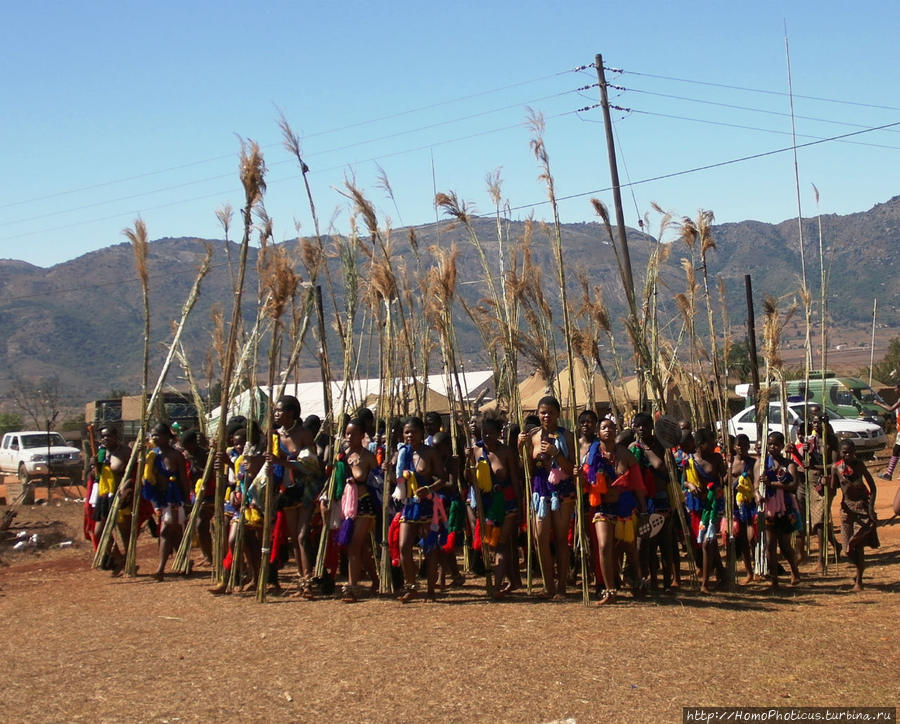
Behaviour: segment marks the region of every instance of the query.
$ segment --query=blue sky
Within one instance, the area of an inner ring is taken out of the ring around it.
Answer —
[[[348,228],[348,206],[335,189],[350,175],[394,225],[434,222],[432,164],[437,191],[454,190],[482,213],[492,210],[483,179],[499,166],[513,217],[550,217],[524,123],[528,105],[546,116],[546,141],[556,182],[563,221],[591,220],[590,193],[610,185],[600,110],[574,111],[598,102],[593,69],[574,72],[602,52],[606,65],[627,71],[608,74],[614,104],[631,110],[613,112],[623,184],[789,147],[791,143],[784,36],[786,22],[790,45],[798,144],[900,121],[897,81],[899,5],[895,2],[617,3],[605,2],[558,4],[542,2],[444,3],[160,2],[40,2],[5,5],[0,40],[5,103],[0,118],[0,257],[51,265],[124,240],[120,231],[141,215],[152,236],[222,237],[214,212],[226,202],[239,209],[242,199],[237,174],[238,135],[260,142],[270,169],[266,203],[278,240],[313,231],[296,165],[279,143],[278,107],[300,136],[320,217],[341,232]],[[782,153],[633,186],[624,190],[625,219],[633,227],[653,202],[682,216],[711,208],[720,222],[752,218],[774,223],[797,215],[792,154]],[[811,183],[820,189],[822,213],[848,213],[867,209],[899,193],[900,126],[798,150],[804,215],[815,213]],[[377,185],[380,165],[394,190],[396,206]],[[608,190],[595,194],[611,205]]]

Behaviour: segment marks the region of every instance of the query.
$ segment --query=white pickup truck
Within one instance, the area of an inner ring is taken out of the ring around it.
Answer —
[[[81,479],[83,458],[80,450],[69,445],[59,433],[42,431],[18,431],[5,434],[0,445],[0,472],[17,474],[22,484],[33,478],[48,476],[48,453],[51,475],[71,478],[76,481]]]

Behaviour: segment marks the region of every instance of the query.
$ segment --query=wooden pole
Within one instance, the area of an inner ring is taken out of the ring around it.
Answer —
[[[610,114],[607,85],[605,75],[602,54],[595,54],[595,64],[601,96],[601,106],[604,124],[617,229],[618,262],[631,318],[631,324],[634,334],[638,329],[637,312],[633,277],[625,225],[620,183],[617,166],[615,143]],[[637,354],[637,375],[639,379],[638,392],[638,408],[643,410],[646,392],[643,382],[643,360],[641,354]]]
[[[754,394],[754,404],[758,405],[760,393],[760,385],[758,356],[756,340],[755,319],[753,300],[751,276],[747,273],[744,277],[747,309],[747,326],[748,348],[750,357],[751,377]],[[758,415],[756,419],[757,437],[758,441],[761,437],[761,422]]]
[[[875,298],[873,304],[873,310],[872,327],[870,351],[870,362],[868,380],[869,387],[871,387],[873,380],[874,352],[875,354],[875,336],[877,313],[877,298]]]
[[[324,427],[328,421],[333,419],[331,388],[331,376],[327,352],[326,333],[321,285],[317,285],[315,289],[315,301],[317,317],[317,327],[319,339],[319,348],[320,366],[323,388],[323,398],[325,409],[323,423]]]
[[[616,218],[618,243],[622,269],[621,270],[627,299],[631,310],[635,310],[634,284],[625,227],[620,184],[617,166],[614,137],[610,118],[607,85],[605,77],[602,54],[595,54],[595,63],[600,89],[602,110],[604,122],[613,194],[614,206]]]

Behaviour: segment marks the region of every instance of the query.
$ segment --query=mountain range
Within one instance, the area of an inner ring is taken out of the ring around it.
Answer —
[[[108,395],[112,389],[139,392],[143,334],[143,307],[130,244],[123,242],[47,268],[9,259],[0,261],[0,326],[4,331],[0,354],[0,394],[8,396],[15,379],[59,378],[63,392],[61,401],[72,405]],[[900,280],[896,261],[900,247],[900,195],[863,212],[803,219],[804,260],[813,300],[819,297],[819,223],[829,275],[829,319],[834,325],[870,325],[873,298],[878,297],[880,323],[900,328]],[[164,238],[150,242],[148,259],[151,317],[152,376],[154,380],[167,344],[208,242],[214,250],[211,270],[201,286],[201,296],[186,327],[185,346],[197,378],[211,344],[211,309],[218,303],[229,319],[233,297],[226,246],[233,264],[239,247],[234,241]],[[709,254],[709,276],[725,281],[730,319],[740,339],[746,314],[743,276],[751,274],[758,318],[764,296],[796,296],[802,267],[797,219],[771,224],[751,220],[713,226],[716,249]],[[592,283],[602,283],[612,318],[621,318],[625,300],[606,228],[601,223],[574,223],[562,225],[566,267],[585,271]],[[462,227],[433,224],[414,228],[425,267],[430,263],[426,251],[430,245],[458,244],[459,293],[473,301],[486,294],[478,284],[462,284],[481,278],[479,261]],[[663,304],[674,316],[673,296],[685,288],[681,259],[690,254],[674,229],[663,234],[663,242],[671,245],[661,271]],[[537,225],[532,246],[536,262],[543,266],[547,298],[558,313],[559,296],[549,235]],[[639,230],[627,229],[636,287],[640,290],[648,258],[658,241]],[[485,365],[482,341],[461,310],[457,315],[460,349],[467,366]],[[495,269],[498,260],[497,221],[481,218],[473,224]],[[257,246],[249,248],[245,317],[250,322],[255,312]],[[409,269],[415,269],[406,229],[392,231],[393,247]],[[522,236],[525,222],[503,222],[510,241]],[[316,369],[316,359],[310,351],[302,364]],[[329,261],[335,279],[341,278],[336,258]],[[336,339],[330,339],[330,350],[338,349]],[[332,315],[326,291],[326,315]],[[177,369],[169,380],[178,384]],[[574,274],[568,276],[574,292]]]

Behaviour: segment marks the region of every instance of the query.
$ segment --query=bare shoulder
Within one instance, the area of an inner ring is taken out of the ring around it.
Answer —
[[[620,444],[616,446],[617,455],[622,462],[629,468],[637,464],[637,460],[627,446]]]

